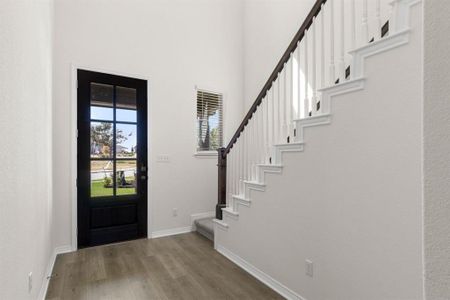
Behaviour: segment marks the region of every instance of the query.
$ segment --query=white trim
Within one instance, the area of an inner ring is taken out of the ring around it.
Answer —
[[[221,209],[223,213],[224,217],[226,215],[232,219],[237,220],[239,216],[239,212],[234,210],[233,207],[226,207]]]
[[[227,230],[229,226],[227,226],[229,225],[221,220],[217,219],[213,219],[213,223],[217,225],[218,225],[218,227],[222,229]],[[214,226],[214,230],[216,227],[217,226]]]
[[[194,153],[194,157],[201,158],[217,158],[218,154],[218,152],[216,151],[198,151]]]
[[[148,142],[151,146],[152,135],[151,118],[151,108],[150,95],[151,91],[150,86],[150,79],[142,74],[134,74],[118,71],[110,70],[98,67],[72,63],[71,66],[71,91],[70,120],[70,135],[71,143],[70,156],[71,164],[69,172],[70,176],[70,183],[71,205],[72,210],[71,215],[72,219],[71,226],[71,250],[76,252],[77,248],[77,188],[76,184],[77,172],[77,84],[77,70],[79,69],[110,74],[120,76],[130,77],[147,81],[147,113],[149,117],[148,120]],[[150,192],[147,193],[147,228],[148,236],[149,238],[152,231],[152,223],[153,219],[151,214],[153,205]],[[152,148],[148,146],[148,155],[147,159],[148,163],[148,191],[150,191],[150,186],[151,174],[152,169],[150,166],[151,162]]]
[[[245,260],[232,252],[221,245],[216,245],[216,250],[231,261],[246,271],[251,275],[275,291],[279,294],[287,299],[300,300],[306,300],[306,299],[282,284],[273,278],[269,275],[260,270]]]
[[[355,63],[353,76],[356,78],[362,77],[365,72],[365,60],[369,57],[380,53],[385,52],[400,46],[407,44],[409,41],[410,28],[405,28],[400,31],[395,32],[379,40],[350,51],[348,53],[352,56]]]
[[[191,217],[191,221],[192,231],[196,231],[195,220],[199,219],[215,217],[215,211],[211,211],[209,212],[200,213],[192,214]]]
[[[186,233],[188,233],[192,231],[192,227],[190,226],[186,226],[188,227],[182,227],[170,229],[156,231],[151,233],[151,238],[157,238],[175,235]]]
[[[61,254],[73,252],[72,249],[72,245],[67,245],[65,246],[56,247],[53,251],[51,256],[48,262],[45,274],[45,276],[43,279],[40,291],[37,299],[41,300],[45,300],[47,292],[52,273],[53,273],[54,265],[56,261],[57,254]]]
[[[248,207],[250,207],[251,203],[251,200],[247,198],[246,199],[244,195],[232,195],[233,203],[233,207],[237,209],[238,205],[237,207],[238,204],[241,205]]]

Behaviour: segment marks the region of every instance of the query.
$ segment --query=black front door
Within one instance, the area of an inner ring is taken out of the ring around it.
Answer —
[[[77,152],[78,242],[79,248],[139,238],[147,236],[147,82],[143,80],[82,70],[77,70],[78,88],[77,95],[78,103],[78,116],[77,125],[78,131]]]

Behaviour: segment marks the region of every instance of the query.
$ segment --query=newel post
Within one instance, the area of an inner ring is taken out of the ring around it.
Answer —
[[[227,171],[226,173],[227,163],[226,150],[225,148],[222,148],[218,149],[218,202],[216,206],[216,218],[222,220],[222,208],[226,208],[226,177]]]

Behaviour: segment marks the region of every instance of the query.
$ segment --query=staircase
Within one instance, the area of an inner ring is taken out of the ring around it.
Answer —
[[[364,64],[366,58],[408,43],[410,31],[409,24],[409,8],[421,0],[367,1],[318,0],[315,4],[239,127],[227,147],[219,149],[219,190],[214,223],[223,230],[230,226],[222,219],[224,214],[234,219],[238,219],[240,206],[251,207],[251,190],[265,192],[266,184],[265,178],[269,174],[281,174],[283,169],[283,152],[302,152],[304,148],[304,133],[306,128],[331,124],[332,118],[332,97],[365,89]]]
[[[203,218],[195,220],[194,223],[196,230],[196,232],[200,234],[206,238],[212,241],[214,241],[214,237],[213,218],[211,217],[205,217],[207,218]]]
[[[366,58],[378,56],[408,44],[412,39],[415,28],[410,28],[409,17],[413,6],[421,1],[415,0],[374,1],[360,0],[321,0],[316,2],[312,9],[234,135],[227,146],[219,150],[218,165],[219,185],[214,228],[215,247],[220,252],[289,299],[303,299],[299,295],[261,271],[235,253],[222,246],[236,240],[253,242],[249,240],[256,229],[265,230],[271,227],[268,212],[260,221],[255,213],[264,205],[275,208],[279,201],[271,190],[270,204],[262,193],[270,189],[269,182],[277,181],[279,191],[281,180],[267,180],[271,175],[283,176],[283,169],[292,176],[293,169],[289,169],[283,154],[315,151],[312,146],[305,150],[305,134],[312,127],[332,126],[333,118],[337,123],[339,115],[333,116],[333,98],[344,94],[361,93],[374,81],[368,78],[365,70]],[[243,244],[239,251],[246,252],[247,259],[254,257],[255,247]],[[259,202],[252,213],[252,202],[256,202],[255,196],[266,201]],[[275,261],[280,260],[280,253],[276,253],[277,259],[266,264],[274,268]],[[259,262],[271,255],[259,248],[266,254],[258,256]],[[298,271],[299,259],[294,256],[288,259],[295,262]],[[286,233],[277,231],[270,234],[281,234],[286,243]],[[248,223],[243,218],[250,218],[259,224]],[[285,276],[282,270],[277,270],[278,278]],[[302,191],[298,190],[298,201],[302,201]],[[289,208],[285,207],[282,212],[289,212]],[[341,104],[335,104],[336,109],[341,108]],[[290,155],[289,159],[293,162],[294,155]],[[318,133],[317,128],[309,133]],[[259,247],[263,247],[264,243],[258,242]],[[291,281],[290,288],[296,287]],[[320,132],[325,131],[329,128],[322,128]]]

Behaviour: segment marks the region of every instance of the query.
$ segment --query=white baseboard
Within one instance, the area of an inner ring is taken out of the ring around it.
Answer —
[[[192,227],[190,226],[186,227],[182,227],[164,230],[156,231],[152,232],[151,237],[152,238],[156,238],[174,235],[180,234],[187,233],[192,231]]]
[[[39,300],[45,300],[51,275],[52,275],[53,270],[57,255],[60,254],[68,253],[73,251],[71,245],[67,245],[65,246],[60,246],[55,248],[48,262],[46,271],[45,276],[43,279],[40,291],[38,297]]]
[[[287,299],[298,300],[308,300],[295,292],[291,290],[267,274],[260,270],[237,255],[220,245],[217,245],[216,250],[223,255],[240,267],[246,271],[260,281]]]
[[[195,223],[194,225],[195,220],[205,218],[211,217],[215,217],[215,211],[209,211],[211,212],[207,212],[194,214],[191,215],[191,221],[192,231],[194,231],[196,230]]]

